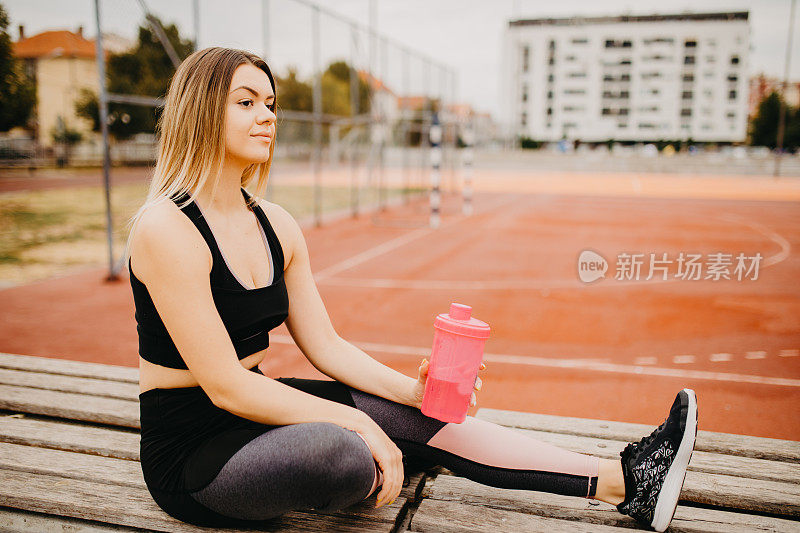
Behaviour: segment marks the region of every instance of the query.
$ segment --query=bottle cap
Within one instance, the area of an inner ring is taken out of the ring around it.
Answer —
[[[451,303],[450,309],[449,313],[442,313],[437,316],[434,323],[434,327],[454,334],[472,337],[482,339],[488,338],[490,334],[490,327],[486,323],[471,317],[471,306],[455,303]]]

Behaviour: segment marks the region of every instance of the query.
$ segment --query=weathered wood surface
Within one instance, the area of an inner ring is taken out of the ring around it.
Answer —
[[[143,529],[98,523],[75,519],[6,508],[1,508],[0,513],[0,531],[7,533],[39,533],[55,531],[60,531],[74,533],[143,533]]]
[[[128,533],[146,530],[186,532],[207,531],[173,519],[156,506],[144,484],[139,463],[138,369],[45,358],[0,354],[0,408],[8,412],[0,414],[0,530],[17,531],[67,530],[94,533],[120,531]],[[629,531],[636,524],[610,505],[595,500],[485,486],[438,467],[423,473],[409,473],[409,482],[393,505],[374,509],[375,496],[335,514],[297,511],[264,524],[263,531],[490,531],[494,532],[541,531]],[[693,532],[800,531],[800,442],[708,432],[701,430],[670,531]],[[532,437],[572,451],[616,459],[626,444],[650,433],[655,426],[482,409],[476,417],[506,426]],[[691,507],[699,503],[713,508]]]
[[[448,502],[454,504],[449,508],[451,521],[462,523],[462,515],[466,517],[467,523],[471,523],[473,515],[480,517],[486,509],[504,510],[550,518],[571,520],[584,525],[585,531],[594,530],[594,524],[616,527],[630,527],[633,522],[631,518],[618,513],[612,505],[598,501],[539,492],[489,487],[458,476],[440,475],[434,480],[427,481],[422,493],[423,502],[411,521],[413,531],[425,531],[421,526],[418,530],[416,522],[425,511],[423,505],[431,501]],[[744,533],[765,531],[784,532],[797,532],[800,527],[798,521],[721,510],[690,507],[679,505],[669,531],[686,531],[730,533]]]
[[[0,409],[77,420],[87,421],[104,424],[127,427],[139,428],[139,404],[134,401],[122,400],[82,394],[30,388],[25,387],[0,384]]]
[[[589,531],[603,533],[610,532],[631,532],[630,528],[609,526],[601,524],[551,518],[509,510],[500,510],[488,507],[467,505],[457,502],[432,499],[424,499],[409,523],[409,531],[439,533],[462,533],[483,532],[487,533],[508,532],[545,531],[549,533],[585,533]]]
[[[113,429],[93,426],[80,422],[68,421],[37,420],[23,414],[14,414],[10,415],[0,415],[0,441],[82,453],[139,461],[139,451],[140,433],[118,428]]]
[[[637,441],[655,429],[660,421],[652,426],[638,424],[559,416],[482,408],[475,416],[504,426],[578,436],[595,437],[630,442]],[[800,442],[698,430],[695,450],[764,459],[800,463]]]
[[[9,354],[0,352],[0,368],[31,371],[44,373],[52,375],[63,375],[81,377],[87,377],[138,384],[139,378],[139,370],[134,368],[103,364],[24,355]]]
[[[5,506],[30,511],[166,532],[189,532],[194,533],[205,530],[176,520],[159,509],[144,486],[133,487],[12,470],[0,469],[0,500]],[[280,517],[256,529],[267,531],[341,531],[364,532],[378,531],[387,532],[392,530],[399,512],[405,508],[407,498],[401,495],[393,504],[374,509],[374,495],[368,499],[342,511],[328,514],[315,512],[295,511]],[[236,529],[213,529],[226,532],[241,531]]]
[[[96,396],[133,401],[138,401],[139,389],[138,384],[94,378],[58,375],[50,375],[45,373],[20,370],[0,369],[0,384],[37,389],[76,393],[89,396]]]

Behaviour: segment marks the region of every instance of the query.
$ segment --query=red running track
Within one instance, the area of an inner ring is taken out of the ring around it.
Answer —
[[[700,429],[800,440],[800,285],[800,211],[798,202],[550,194],[478,193],[473,217],[460,216],[460,199],[446,198],[441,229],[427,229],[427,205],[422,201],[377,217],[367,215],[305,230],[313,267],[325,305],[339,334],[385,364],[414,377],[421,357],[429,353],[434,317],[455,301],[474,306],[474,315],[492,325],[492,335],[486,346],[484,385],[472,414],[483,407],[659,425],[679,388],[691,387],[698,393]],[[104,268],[91,268],[75,274],[0,291],[0,351],[137,366],[137,343],[129,281],[104,282]],[[613,279],[616,255],[623,252],[666,253],[673,259],[679,252],[763,254],[758,280],[620,281]],[[269,376],[321,377],[294,345],[283,326],[273,336],[273,354],[261,366]],[[605,280],[586,285],[577,279],[577,256],[584,249],[596,250],[612,263]]]

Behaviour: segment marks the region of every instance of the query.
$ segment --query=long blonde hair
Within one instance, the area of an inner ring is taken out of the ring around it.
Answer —
[[[266,62],[256,55],[246,51],[219,47],[212,47],[194,52],[180,64],[171,81],[166,97],[163,111],[157,123],[158,143],[157,159],[145,201],[128,223],[130,229],[123,257],[126,263],[130,255],[131,238],[142,214],[151,206],[186,193],[189,197],[177,206],[182,207],[195,200],[198,192],[211,180],[211,196],[214,197],[218,188],[225,151],[226,100],[235,68],[243,64],[251,64],[267,74],[277,101],[277,95],[274,78]],[[241,186],[246,187],[255,180],[257,189],[252,193],[255,202],[265,193],[275,145],[275,135],[269,147],[269,157],[266,162],[251,164],[241,174]]]

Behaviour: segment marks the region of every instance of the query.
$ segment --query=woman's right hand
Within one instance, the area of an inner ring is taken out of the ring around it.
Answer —
[[[356,430],[366,441],[383,475],[383,482],[382,489],[377,496],[376,509],[387,503],[392,503],[400,493],[404,482],[403,456],[402,452],[377,424],[367,416],[367,420]]]

